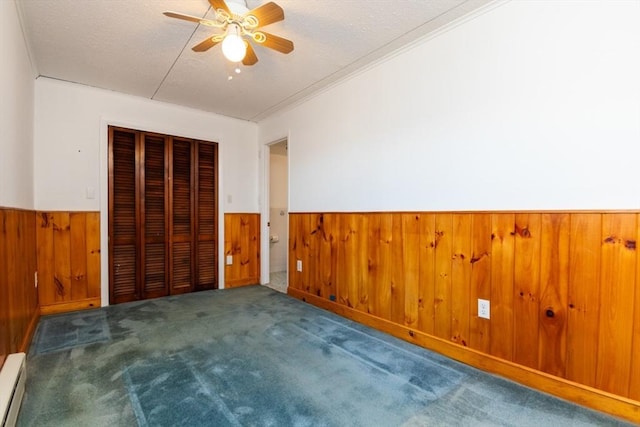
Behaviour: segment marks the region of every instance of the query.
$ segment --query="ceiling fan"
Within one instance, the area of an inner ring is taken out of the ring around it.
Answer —
[[[169,11],[163,13],[167,16],[198,23],[203,25],[221,29],[223,33],[211,35],[191,49],[196,52],[204,52],[221,42],[223,53],[226,58],[233,62],[241,62],[247,66],[253,65],[259,61],[250,41],[285,54],[290,53],[294,48],[293,42],[284,38],[262,31],[262,27],[284,20],[284,10],[274,2],[270,2],[249,11],[244,0],[236,1],[229,0],[229,5],[223,0],[208,0],[215,12],[215,19],[211,20]]]

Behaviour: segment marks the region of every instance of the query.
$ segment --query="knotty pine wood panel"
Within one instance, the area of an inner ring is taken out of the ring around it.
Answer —
[[[225,287],[229,288],[260,283],[260,215],[249,213],[226,213],[224,217],[225,243]],[[233,262],[230,266],[226,264],[226,258],[229,254],[233,257]],[[306,218],[300,218],[303,222]]]
[[[318,239],[320,247],[316,251],[318,258],[319,270],[319,274],[321,282],[316,295],[326,298],[335,298],[336,288],[336,278],[335,273],[337,269],[337,247],[334,243],[335,237],[335,229],[337,226],[337,219],[336,215],[318,215],[319,228],[318,231]]]
[[[305,266],[302,272],[302,280],[308,293],[314,293],[315,284],[312,284],[311,277],[311,272],[313,269],[310,265],[315,261],[311,259],[312,250],[311,246],[314,242],[312,226],[313,222],[313,216],[308,216],[303,219],[302,226],[304,230],[312,230],[306,238],[304,243],[301,248],[302,252],[301,260]]]
[[[70,212],[53,212],[50,224],[53,229],[53,270],[54,272],[53,281],[56,288],[55,297],[55,301],[51,301],[41,300],[41,305],[47,305],[50,303],[71,301],[71,259],[70,216]]]
[[[338,299],[346,305],[355,309],[366,312],[368,303],[368,290],[365,284],[368,273],[367,253],[368,241],[368,216],[364,214],[343,215],[338,250],[337,277]],[[312,271],[314,267],[308,263],[303,263],[303,270]],[[339,274],[343,271],[347,274]]]
[[[421,214],[402,214],[402,221],[403,233],[402,235],[405,274],[404,315],[404,325],[413,328],[418,328],[420,297],[420,275],[419,262],[420,228]]]
[[[390,309],[392,277],[391,268],[391,244],[393,237],[393,215],[385,213],[371,214],[369,221],[369,236],[368,249],[369,247],[368,277],[369,313],[382,318],[390,318],[391,313]]]
[[[391,288],[390,311],[390,320],[398,324],[404,324],[405,290],[405,259],[403,239],[402,233],[403,229],[402,218],[401,214],[394,214],[392,217],[392,229],[391,250],[392,254],[391,273]]]
[[[564,378],[566,366],[567,305],[569,269],[569,250],[570,214],[554,213],[552,214],[543,214],[541,218],[542,235],[541,246],[541,253],[545,255],[541,257],[540,271],[541,281],[541,291],[540,304],[541,314],[539,318],[539,370]]]
[[[299,225],[302,230],[312,230],[309,234],[300,241],[296,252],[296,257],[290,259],[291,265],[290,271],[297,271],[297,259],[303,263],[303,271],[297,277],[304,288],[306,292],[327,298],[335,298],[336,292],[336,279],[333,274],[336,270],[337,256],[337,246],[331,244],[334,238],[335,228],[331,215],[314,214],[303,218],[303,222]]]
[[[434,306],[434,335],[446,339],[451,339],[451,300],[452,296],[451,287],[452,252],[453,238],[452,215],[448,214],[437,214],[435,217],[435,249]]]
[[[572,332],[567,335],[567,368],[566,375],[567,379],[590,386],[596,387],[597,357],[585,357],[585,355],[597,355],[598,349],[599,331],[600,295],[600,269],[601,251],[593,250],[601,245],[602,222],[602,215],[589,213],[572,215],[571,219],[570,267],[567,329]]]
[[[514,278],[514,302],[513,306],[514,314],[514,362],[533,368],[538,368],[538,337],[540,289],[540,266],[541,218],[540,214],[517,213],[515,217]]]
[[[472,225],[472,215],[468,214],[454,214],[452,217],[453,236],[452,249],[452,262],[451,277],[452,287],[451,324],[452,332],[451,341],[466,346],[468,345],[469,335],[469,327],[471,308],[470,294],[471,274],[471,264],[469,261],[471,257],[472,247],[471,235]]]
[[[476,213],[426,212],[411,213],[382,212],[378,213],[290,213],[290,287],[296,295],[310,295],[430,336],[476,350],[490,357],[494,357],[622,396],[637,399],[640,394],[639,364],[632,357],[640,351],[640,301],[640,292],[635,292],[640,262],[635,248],[639,233],[638,212],[480,212]],[[492,304],[491,320],[477,317],[477,298],[489,299]],[[335,278],[335,291],[323,292],[325,278]],[[303,272],[295,272],[295,259],[303,259]]]
[[[637,216],[633,214],[604,214],[602,220],[602,235],[600,313],[600,320],[596,386],[600,389],[620,395],[628,395],[631,375],[632,345],[633,328],[640,325],[633,325],[637,258],[636,252],[637,224]]]
[[[100,298],[101,292],[101,256],[100,233],[100,212],[93,212],[85,214],[86,238],[86,264],[87,286],[87,298]]]
[[[515,218],[514,214],[500,213],[492,215],[491,254],[491,311],[492,324],[500,325],[499,332],[491,334],[490,345],[490,353],[505,360],[513,360],[514,329],[513,324],[513,298],[514,290],[513,286],[514,270],[514,230]]]
[[[418,323],[418,329],[432,335],[435,333],[435,286],[433,286],[435,277],[436,231],[436,215],[431,213],[420,213],[420,236],[419,259],[420,279],[418,301],[419,314]]]
[[[100,227],[99,212],[58,212],[37,212],[34,222],[36,231],[37,253],[37,261],[39,284],[38,288],[41,313],[48,314],[100,307]]]
[[[69,224],[70,230],[82,230],[82,233],[76,232],[70,234],[70,249],[73,248],[73,254],[70,258],[70,278],[73,283],[70,294],[70,299],[75,301],[88,298],[87,263],[86,224],[86,215],[69,214]]]
[[[335,225],[332,231],[335,237],[336,256],[335,285],[335,292],[334,299],[342,304],[346,306],[350,306],[348,291],[348,287],[346,285],[349,268],[346,264],[345,257],[347,256],[345,252],[345,240],[348,236],[349,231],[343,231],[347,222],[351,216],[337,215]],[[305,267],[304,256],[297,259],[303,260],[302,271],[298,271],[295,264],[292,270],[295,276],[300,276],[305,287],[309,287],[308,280],[308,268]],[[309,232],[303,227],[301,231],[305,234]]]
[[[7,354],[27,350],[39,316],[37,290],[35,284],[36,260],[35,213],[27,210],[0,208],[0,366],[3,362]]]
[[[320,254],[324,246],[325,251],[327,246],[324,242],[325,235],[324,222],[324,216],[318,214],[307,217],[308,223],[307,228],[313,230],[310,237],[308,257],[312,259],[307,264],[308,268],[308,280],[311,287],[310,292],[319,296],[323,296],[323,289],[327,286],[324,278],[327,272],[326,265],[331,262],[330,253],[325,253],[324,257]]]
[[[53,264],[54,260],[52,214],[45,212],[37,212],[36,217],[37,260],[39,286],[38,291],[40,304],[50,304],[56,301],[56,287],[54,283],[54,273]]]
[[[471,308],[470,323],[470,335],[469,346],[474,349],[481,351],[485,353],[490,353],[491,322],[486,319],[478,317],[477,300],[482,299],[491,300],[491,214],[475,214],[472,220],[472,255],[469,261],[471,265],[471,285],[470,304]]]
[[[310,238],[309,251],[307,256],[310,258],[310,262],[306,262],[308,278],[308,281],[311,287],[310,289],[312,294],[320,295],[322,287],[322,278],[323,262],[320,253],[323,225],[324,219],[321,215],[318,214],[307,217],[308,223],[307,228],[312,230]]]

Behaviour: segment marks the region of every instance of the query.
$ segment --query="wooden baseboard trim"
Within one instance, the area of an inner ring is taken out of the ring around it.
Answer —
[[[623,418],[636,423],[640,423],[640,402],[606,392],[545,373],[504,360],[412,329],[366,313],[361,312],[303,291],[289,287],[288,295],[386,333],[458,361],[536,389],[590,408]]]
[[[82,310],[93,309],[101,307],[101,301],[100,296],[96,298],[91,298],[70,302],[66,302],[48,305],[40,307],[40,315],[46,315],[55,314],[68,312]]]
[[[249,278],[236,280],[225,281],[225,289],[233,288],[238,287],[259,284],[260,282],[260,278],[258,277],[253,277]]]
[[[18,350],[18,352],[22,352],[27,353],[29,348],[39,320],[40,316],[40,311],[37,306],[34,310],[26,330],[22,341]]]

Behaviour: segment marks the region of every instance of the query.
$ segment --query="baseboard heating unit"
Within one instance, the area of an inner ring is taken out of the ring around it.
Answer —
[[[25,390],[26,376],[25,353],[17,353],[7,356],[5,362],[0,371],[0,419],[1,421],[0,426],[5,427],[11,427],[15,426],[20,407]]]

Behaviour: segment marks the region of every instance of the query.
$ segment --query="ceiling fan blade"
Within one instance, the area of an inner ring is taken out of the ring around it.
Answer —
[[[176,18],[193,22],[199,23],[204,19],[193,16],[183,14],[175,12],[169,11],[165,11],[167,12],[163,12],[163,14],[169,17]]]
[[[246,17],[251,15],[258,19],[258,24],[256,28],[258,28],[269,25],[269,24],[281,21],[284,19],[284,11],[280,6],[273,2],[269,2],[252,10],[248,12],[244,16]]]
[[[253,65],[258,62],[258,59],[252,46],[249,42],[245,40],[245,43],[247,47],[245,56],[242,62],[245,66],[249,66]]]
[[[200,43],[192,47],[192,50],[196,52],[202,52],[206,51],[212,47],[219,43],[220,42],[216,40],[212,37],[209,37]]]
[[[266,38],[261,44],[266,47],[273,49],[282,53],[287,54],[294,50],[294,46],[293,42],[287,39],[264,32],[261,31]]]
[[[231,12],[228,7],[224,0],[209,0],[209,2],[215,11],[219,9],[221,9],[225,11],[231,16]]]
[[[170,11],[167,11],[162,13],[169,17],[176,18],[193,22],[207,26],[221,28],[225,26],[225,23],[219,22],[197,17]]]

